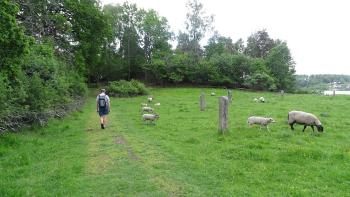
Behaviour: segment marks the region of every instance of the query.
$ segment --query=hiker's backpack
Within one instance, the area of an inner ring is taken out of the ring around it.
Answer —
[[[99,95],[98,103],[100,108],[105,108],[107,104],[106,103],[106,95]]]

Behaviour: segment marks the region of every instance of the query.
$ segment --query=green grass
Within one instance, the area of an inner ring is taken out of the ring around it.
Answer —
[[[112,99],[112,109],[109,117],[110,123],[105,131],[100,130],[92,96],[82,111],[74,113],[63,120],[52,120],[46,128],[28,130],[17,134],[10,134],[0,137],[0,196],[159,196],[347,196],[350,192],[350,140],[349,125],[350,97],[346,96],[331,97],[311,95],[286,95],[282,99],[276,93],[233,91],[233,101],[229,110],[229,132],[224,136],[218,134],[218,96],[209,96],[210,92],[215,91],[217,95],[224,95],[227,91],[220,89],[203,89],[206,93],[207,110],[200,112],[198,103],[201,89],[188,88],[151,89],[156,101],[162,104],[155,110],[161,117],[155,125],[142,123],[139,103],[146,102],[146,96],[133,98]],[[293,132],[286,123],[287,113],[292,110],[301,110],[313,113],[319,117],[325,128],[325,132],[321,134],[315,133],[308,127],[305,132],[301,132],[303,126],[296,126]],[[249,128],[245,120],[251,115],[271,116],[278,122],[270,125],[270,132],[264,130],[260,131],[258,126]],[[255,103],[252,98],[264,96],[268,103]]]

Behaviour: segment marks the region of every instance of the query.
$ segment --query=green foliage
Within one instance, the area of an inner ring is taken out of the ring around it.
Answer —
[[[258,73],[254,73],[252,76],[248,76],[245,80],[245,83],[244,83],[248,88],[258,90],[275,90],[276,88],[274,81],[274,80],[271,76],[264,72],[260,73],[256,72]]]
[[[292,91],[294,89],[295,85],[295,76],[294,78],[295,70],[295,65],[290,53],[290,51],[286,43],[281,43],[272,48],[267,57],[266,60],[267,65],[275,79],[276,79],[276,85],[278,89],[283,89],[288,91]]]
[[[109,84],[107,88],[108,93],[112,96],[119,97],[128,97],[140,95],[144,95],[148,94],[148,90],[143,83],[140,82],[136,80],[127,81],[123,80],[119,80],[121,81],[115,81],[109,82]]]
[[[25,55],[28,44],[29,39],[25,36],[22,28],[17,24],[15,16],[19,10],[17,6],[13,3],[8,0],[1,0],[0,3],[0,71],[2,72],[6,70],[9,71],[13,70],[16,64],[18,64],[21,58]]]

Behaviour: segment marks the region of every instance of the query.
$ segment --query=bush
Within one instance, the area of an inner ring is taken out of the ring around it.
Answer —
[[[132,96],[143,95],[148,94],[148,90],[143,83],[140,82],[136,80],[127,81],[123,80],[119,80],[121,81],[115,81],[109,82],[109,84],[107,88],[108,91],[111,96],[120,97],[128,97]]]

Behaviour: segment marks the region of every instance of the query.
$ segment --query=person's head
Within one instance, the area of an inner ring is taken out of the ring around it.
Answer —
[[[105,93],[107,91],[105,89],[101,89],[101,93]]]

